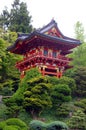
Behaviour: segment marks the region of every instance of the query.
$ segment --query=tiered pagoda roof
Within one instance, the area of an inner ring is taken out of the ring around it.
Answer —
[[[16,63],[16,67],[18,68],[21,73],[21,77],[24,77],[26,71],[32,69],[30,68],[38,67],[40,72],[43,74],[41,75],[51,75],[56,76],[59,78],[62,76],[65,70],[74,67],[69,64],[72,59],[73,58],[68,58],[66,55],[70,53],[72,53],[72,49],[80,45],[80,41],[75,39],[64,36],[61,31],[60,31],[56,22],[54,21],[56,20],[52,20],[51,22],[42,28],[36,30],[29,34],[19,34],[18,38],[17,39],[13,45],[7,48],[7,50],[13,53],[23,55],[23,60],[20,61]]]
[[[64,55],[67,54],[71,53],[71,49],[75,48],[76,46],[80,45],[80,41],[75,39],[64,36],[61,31],[60,31],[56,22],[54,21],[56,20],[52,20],[51,22],[42,28],[34,31],[30,34],[19,34],[18,38],[14,44],[12,46],[8,47],[8,49],[6,50],[13,52],[11,53],[21,54],[23,55],[24,54],[28,51],[34,46],[34,47],[37,46],[43,46],[45,45],[50,47],[51,48],[57,48],[55,49],[59,48],[57,49],[62,50],[62,52]]]

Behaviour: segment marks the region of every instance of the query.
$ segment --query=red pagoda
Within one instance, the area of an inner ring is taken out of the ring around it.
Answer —
[[[67,54],[72,53],[72,49],[80,45],[80,41],[75,39],[70,38],[63,35],[59,29],[57,24],[54,19],[51,22],[42,28],[35,31],[30,34],[21,34],[19,35],[17,40],[16,41],[12,46],[8,47],[8,49],[7,50],[13,53],[23,55],[24,59],[16,63],[16,67],[18,68],[21,73],[21,78],[23,78],[25,74],[26,71],[32,69],[30,68],[38,67],[40,72],[43,74],[41,75],[46,75],[55,76],[59,78],[63,75],[63,72],[67,69],[71,68],[72,66],[69,65],[69,64],[72,59],[67,57]]]

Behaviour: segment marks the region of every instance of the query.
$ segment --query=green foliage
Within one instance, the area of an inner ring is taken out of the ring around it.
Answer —
[[[47,126],[46,130],[68,130],[68,126],[63,122],[59,121],[56,121],[49,123]]]
[[[74,76],[72,77],[75,79],[76,85],[76,91],[75,92],[76,96],[81,97],[86,97],[86,67],[78,67],[76,71],[75,72]]]
[[[76,107],[77,106],[83,109],[83,110],[86,115],[86,99],[82,99],[75,102]]]
[[[72,129],[77,129],[86,130],[86,116],[81,110],[77,110],[79,111],[75,112],[73,116],[69,119],[68,126]]]
[[[76,21],[78,22],[75,24],[75,38],[79,40],[83,43],[84,43],[85,36],[84,35],[84,28],[81,22],[80,21]]]
[[[50,123],[45,123],[41,121],[37,120],[32,120],[29,125],[31,130],[44,130],[42,129],[49,130],[58,130],[56,129],[63,130],[68,130],[68,126],[63,122],[59,121],[55,121]]]
[[[14,99],[20,101],[18,100],[23,100],[24,95],[22,94],[30,87],[28,83],[29,80],[33,80],[36,76],[37,77],[41,75],[38,71],[38,69],[31,69],[29,72],[28,70],[24,78],[24,80],[23,78],[19,85],[19,87],[15,94],[13,96]]]
[[[4,130],[3,129],[6,125],[5,121],[1,122],[0,123],[0,130]]]
[[[40,76],[41,76],[41,74],[38,69],[38,68],[33,69],[35,68],[31,69],[31,70],[26,72],[26,75],[24,79],[24,83],[26,80],[27,82],[31,80],[31,81],[36,78]]]
[[[11,119],[7,119],[7,120],[0,123],[0,130],[27,130],[27,126],[22,120],[15,118],[9,118]]]
[[[71,90],[71,94],[73,95],[76,88],[76,85],[74,79],[64,76],[62,78],[58,79],[55,77],[48,77],[48,82],[52,84],[54,88],[54,85],[63,84],[68,85],[68,86]]]
[[[0,39],[0,94],[7,95],[12,95],[15,90],[16,92],[17,87],[18,89],[19,76],[19,72],[15,69],[14,64],[15,66],[15,62],[17,62],[20,58],[19,56],[15,56],[12,54],[7,52],[6,49],[8,45],[8,42],[7,42],[1,38]]]
[[[19,112],[18,117],[18,118],[22,120],[23,121],[28,125],[28,124],[32,119],[29,113],[26,112],[25,109],[23,109]]]
[[[55,86],[54,87],[52,90],[51,94],[53,106],[56,107],[60,106],[63,102],[67,102],[71,100],[71,91],[69,87],[67,86],[69,85],[63,84],[59,84]]]
[[[28,87],[27,91],[24,93],[24,108],[32,113],[37,115],[37,114],[40,115],[38,114],[44,110],[44,109],[49,108],[52,106],[51,98],[50,97],[50,93],[51,85],[47,83],[43,83],[47,80],[46,79],[42,77],[39,77],[35,78],[29,81],[28,82],[29,85],[27,85],[32,87]]]
[[[1,35],[0,37],[7,42],[8,42],[8,44],[9,46],[10,44],[9,43],[13,44],[11,43],[14,43],[15,42],[18,36],[19,35],[15,32],[13,32],[9,30],[6,31],[2,29],[0,29],[0,34],[1,32],[0,36]],[[7,45],[6,44],[6,46],[7,46]]]
[[[85,68],[86,64],[86,61],[85,63],[86,59],[86,43],[83,43],[83,44],[76,48],[71,56],[73,59],[72,65],[76,67],[80,67],[84,66]]]
[[[31,130],[43,130],[46,126],[47,125],[43,122],[38,120],[32,120],[29,124]]]
[[[20,130],[20,128],[19,127],[14,125],[9,125],[11,126],[5,126],[3,130]]]
[[[84,29],[82,23],[81,23],[78,21],[75,25],[75,38],[81,41],[82,44],[76,48],[74,49],[72,54],[70,54],[70,57],[74,59],[73,60],[71,64],[75,67],[80,67],[84,66],[85,68],[86,64],[86,44],[85,40]],[[71,75],[72,72],[72,68],[70,73]]]
[[[0,103],[0,120],[5,120],[7,118],[6,113],[7,112],[7,108],[4,104]]]
[[[63,103],[60,107],[57,108],[56,116],[59,117],[67,118],[69,115],[71,111],[73,111],[70,105],[66,103],[67,104]]]
[[[30,24],[31,22],[31,17],[27,9],[27,7],[26,3],[22,2],[19,1],[21,0],[14,0],[14,1],[13,3],[10,11],[6,10],[8,9],[6,8],[3,10],[1,15],[0,16],[0,27],[3,27],[5,31],[7,29],[8,29],[12,31],[13,32],[20,32],[27,33],[31,32],[32,28],[32,25]]]
[[[28,107],[32,112],[33,110],[31,109],[35,109],[37,111],[35,112],[40,112],[43,108],[44,110],[44,105],[45,107],[49,106],[50,107],[52,103],[51,102],[49,95],[48,97],[48,93],[50,86],[51,85],[47,85],[44,83],[40,83],[39,87],[37,87],[36,82],[39,82],[35,80],[37,80],[41,81],[39,77],[37,77],[41,74],[38,71],[38,69],[34,69],[30,70],[28,73],[27,71],[26,77],[22,80],[18,89],[14,95],[13,93],[13,96],[9,99],[5,100],[5,103],[8,107],[8,113],[14,117],[18,116],[20,109],[21,108],[22,110],[22,104],[25,106],[23,107],[27,109]],[[38,95],[40,94],[36,92],[39,91],[40,89],[40,93],[43,93],[42,96]],[[45,91],[45,92],[42,91],[46,90]],[[28,92],[29,89],[29,94]],[[25,91],[25,96],[24,94]],[[34,78],[34,82],[33,80]]]

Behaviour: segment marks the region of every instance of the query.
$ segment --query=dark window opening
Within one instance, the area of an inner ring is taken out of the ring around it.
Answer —
[[[48,50],[44,50],[44,56],[47,56],[48,54]]]
[[[52,52],[54,53],[52,54],[55,59],[57,55],[57,53],[56,52]]]
[[[57,72],[56,69],[52,69],[46,68],[45,69],[46,72],[56,73]]]

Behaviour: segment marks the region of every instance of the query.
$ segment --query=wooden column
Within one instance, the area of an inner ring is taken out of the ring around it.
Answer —
[[[23,72],[22,70],[20,77],[22,80],[24,78],[25,74],[24,70]]]
[[[44,77],[45,73],[45,66],[43,66],[42,76],[43,75]]]

